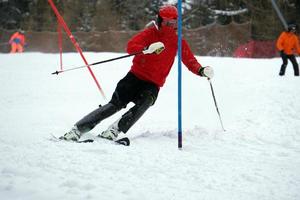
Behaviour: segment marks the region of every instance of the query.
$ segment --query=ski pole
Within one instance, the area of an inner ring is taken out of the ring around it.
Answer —
[[[116,60],[117,60],[129,57],[137,55],[142,53],[144,51],[139,51],[141,52],[138,52],[130,54],[123,56],[118,57],[106,60],[97,62],[87,65],[79,66],[80,67],[75,67],[63,70],[52,72],[54,73],[50,73],[53,74],[54,76],[54,74],[58,75],[60,73],[64,72],[71,71],[87,67],[88,66],[92,66],[104,63],[109,62]]]
[[[213,88],[211,80],[208,78],[208,82],[209,82],[213,98],[216,110],[218,114],[221,126],[222,126],[223,131],[225,131],[221,117],[217,104]]]

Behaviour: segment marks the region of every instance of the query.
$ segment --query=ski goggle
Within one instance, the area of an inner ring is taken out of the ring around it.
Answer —
[[[177,28],[177,20],[175,19],[163,19],[162,24],[162,25],[172,27],[173,28]]]

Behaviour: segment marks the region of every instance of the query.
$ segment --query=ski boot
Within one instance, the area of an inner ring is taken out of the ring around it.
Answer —
[[[69,141],[78,141],[81,135],[80,131],[78,130],[77,126],[74,126],[70,131],[64,134],[64,136],[62,136],[58,139]]]
[[[120,131],[118,126],[119,120],[117,120],[117,121],[113,123],[113,124],[109,126],[107,130],[103,131],[100,135],[97,136],[100,137],[111,140],[117,140],[115,139],[119,136],[117,135],[122,131]]]

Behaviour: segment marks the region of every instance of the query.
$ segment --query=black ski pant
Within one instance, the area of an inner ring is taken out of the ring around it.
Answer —
[[[126,107],[128,103],[133,102],[135,105],[124,114],[121,118],[118,123],[119,130],[126,133],[133,124],[145,113],[148,108],[154,104],[156,100],[158,95],[159,89],[155,84],[140,79],[136,77],[133,73],[129,72],[124,78],[119,81],[115,90],[109,103],[103,106],[101,106],[87,115],[75,124],[80,132],[84,133],[92,129],[103,120],[114,114],[123,108],[127,108]]]
[[[299,68],[295,55],[288,55],[283,52],[280,53],[283,63],[281,66],[281,68],[279,74],[281,76],[283,76],[285,73],[288,62],[288,60],[290,60],[293,66],[294,71],[294,75],[297,76],[299,76]]]

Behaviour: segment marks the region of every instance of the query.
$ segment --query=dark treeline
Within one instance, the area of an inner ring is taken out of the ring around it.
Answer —
[[[143,28],[147,23],[155,18],[158,7],[167,2],[167,0],[64,0],[53,0],[72,31],[82,31],[86,32],[95,31],[118,30],[138,30]],[[283,26],[272,7],[271,0],[194,0],[183,3],[184,14],[183,15],[183,26],[188,29],[196,28],[213,23],[224,25],[234,22],[238,23],[251,22],[251,35],[253,39],[263,40],[274,39],[283,28]],[[0,0],[0,28],[7,30],[15,30],[20,28],[29,31],[56,31],[56,19],[47,1],[45,0]],[[287,21],[300,24],[300,0],[277,0],[277,3]]]

